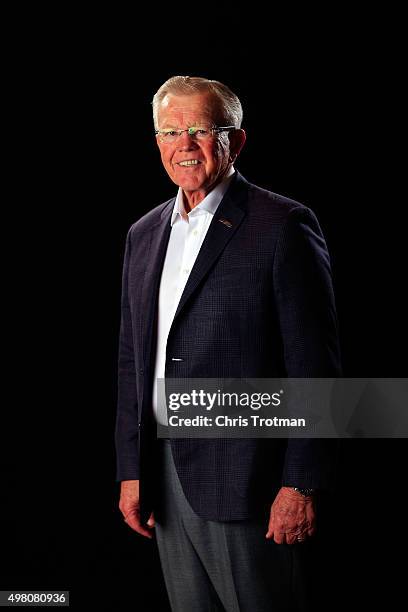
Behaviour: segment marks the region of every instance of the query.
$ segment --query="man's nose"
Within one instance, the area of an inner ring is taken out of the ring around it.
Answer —
[[[194,137],[187,132],[189,131],[183,131],[181,135],[179,136],[177,144],[179,150],[184,151],[188,150],[195,149],[198,147],[197,143]]]

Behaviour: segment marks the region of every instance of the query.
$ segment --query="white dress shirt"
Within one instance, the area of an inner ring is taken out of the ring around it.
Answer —
[[[166,352],[167,340],[177,307],[188,279],[214,215],[229,185],[235,171],[232,166],[224,179],[194,208],[186,214],[183,198],[183,191],[179,187],[171,218],[171,230],[162,272],[159,291],[157,341],[155,368],[153,384],[153,412],[156,420],[163,425],[167,425],[167,411],[163,392],[163,385],[157,385],[157,379],[164,379],[165,374]]]

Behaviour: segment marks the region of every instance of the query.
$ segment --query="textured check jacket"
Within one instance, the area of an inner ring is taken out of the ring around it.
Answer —
[[[165,377],[196,378],[312,378],[336,377],[341,374],[337,324],[329,256],[323,235],[314,213],[302,204],[255,186],[236,173],[214,216],[179,302],[167,341]],[[157,305],[160,277],[170,232],[170,220],[174,198],[152,210],[130,228],[127,238],[123,271],[122,314],[119,345],[118,404],[116,428],[117,480],[140,479],[141,514],[145,521],[153,508],[159,480],[155,465],[156,447],[154,420],[152,416],[152,394],[156,339]],[[203,518],[210,520],[244,520],[272,502],[278,486],[325,487],[330,485],[333,460],[333,441],[314,439],[172,439],[174,461],[185,494],[194,511]]]

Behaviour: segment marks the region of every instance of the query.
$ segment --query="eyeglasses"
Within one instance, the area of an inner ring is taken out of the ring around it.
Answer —
[[[155,130],[155,133],[159,138],[162,143],[168,144],[176,142],[185,131],[192,138],[199,141],[204,141],[209,139],[216,134],[226,131],[234,130],[236,126],[223,126],[221,127],[213,127],[209,128],[197,127],[191,127],[184,129],[173,129]]]

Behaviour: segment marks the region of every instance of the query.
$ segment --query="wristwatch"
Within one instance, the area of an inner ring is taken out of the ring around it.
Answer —
[[[301,494],[301,495],[306,497],[307,496],[313,495],[315,493],[316,489],[312,488],[303,488],[293,487],[293,489]]]

